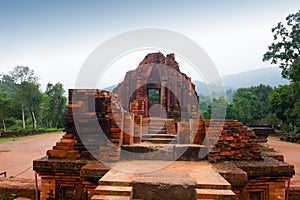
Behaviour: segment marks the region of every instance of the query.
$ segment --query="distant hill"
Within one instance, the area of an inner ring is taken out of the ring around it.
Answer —
[[[274,87],[280,85],[289,84],[288,80],[281,78],[281,69],[277,67],[267,67],[269,68],[264,68],[253,70],[246,71],[241,73],[226,75],[222,77],[223,82],[226,92],[231,91],[230,93],[235,90],[242,87],[247,87],[256,86],[261,84],[268,85]],[[201,81],[197,80],[193,80],[198,94],[204,96],[218,96],[219,90],[215,82],[208,84],[212,91],[209,92],[207,84]],[[111,91],[118,85],[112,85],[104,89],[110,91]]]
[[[226,87],[235,89],[243,87],[247,87],[256,86],[261,84],[268,85],[274,87],[278,86],[279,85],[287,84],[290,82],[287,80],[282,78],[281,75],[281,69],[277,67],[267,67],[269,68],[264,68],[253,70],[248,71],[240,73],[228,75],[223,76],[223,82]]]
[[[281,69],[277,67],[267,67],[269,68],[264,68],[253,70],[246,71],[241,73],[226,75],[222,77],[222,80],[226,91],[239,89],[237,88],[256,86],[261,84],[268,85],[272,87],[275,87],[279,85],[289,84],[289,81],[281,77]],[[204,96],[212,95],[214,96],[218,96],[218,90],[219,90],[216,84],[216,81],[209,84],[208,84],[212,91],[209,91],[212,93],[209,93],[207,85],[204,82],[196,80],[194,82],[196,86],[196,91],[200,94]]]

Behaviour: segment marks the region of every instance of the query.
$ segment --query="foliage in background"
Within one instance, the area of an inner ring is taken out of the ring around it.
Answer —
[[[281,125],[281,129],[288,132],[300,130],[300,11],[296,12],[298,13],[287,15],[285,23],[281,22],[277,24],[277,26],[272,29],[274,40],[272,44],[268,47],[268,51],[263,56],[263,61],[269,61],[273,64],[279,65],[282,70],[282,77],[290,80],[290,85],[283,85],[273,88],[263,85],[247,88],[241,88],[237,90],[233,96],[232,103],[226,103],[227,119],[237,119],[248,125],[253,124],[258,124],[267,123],[273,126],[277,125]],[[202,116],[209,119],[212,105],[208,105]],[[212,103],[219,103],[223,100],[219,98],[219,99],[213,99]]]
[[[64,120],[63,120],[66,110],[66,97],[63,96],[64,91],[62,83],[57,83],[53,85],[49,83],[47,89],[44,93],[40,91],[40,85],[38,82],[39,78],[35,74],[33,70],[26,66],[17,66],[7,74],[0,74],[0,117],[2,130],[5,132],[9,130],[13,131],[23,129],[33,129],[35,130],[39,127],[44,127],[48,128],[52,127],[59,128],[63,127]]]
[[[272,91],[272,87],[263,85],[255,86],[248,88],[240,88],[233,94],[233,98],[231,103],[223,97],[215,98],[212,99],[212,103],[208,105],[207,109],[203,112],[203,117],[207,119],[211,117],[212,108],[218,112],[222,106],[226,106],[226,119],[233,119],[238,120],[248,125],[260,123],[266,118],[269,113],[269,109],[268,94]]]
[[[300,9],[297,13],[291,14],[286,17],[286,23],[280,22],[272,30],[274,42],[268,47],[268,51],[263,55],[263,61],[271,61],[272,64],[278,64],[282,71],[282,77],[290,80],[292,84],[275,88],[270,97],[271,105],[272,110],[276,115],[283,123],[287,130],[291,130],[294,131],[295,127],[300,127]]]

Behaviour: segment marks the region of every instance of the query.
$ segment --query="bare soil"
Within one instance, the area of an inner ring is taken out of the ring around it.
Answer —
[[[269,147],[273,148],[281,154],[284,155],[284,160],[286,163],[293,164],[295,168],[296,173],[292,179],[291,180],[291,185],[295,187],[300,187],[300,144],[293,143],[280,141],[279,138],[273,137],[269,137],[268,139],[268,143]]]
[[[13,177],[30,179],[34,179],[34,172],[32,169],[33,160],[46,156],[46,151],[52,148],[58,140],[62,137],[63,133],[47,134],[40,135],[28,136],[12,141],[0,142],[0,171],[7,171],[7,177]]]

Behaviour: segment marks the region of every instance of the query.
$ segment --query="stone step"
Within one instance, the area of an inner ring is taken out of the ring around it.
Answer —
[[[177,135],[165,134],[145,134],[141,136],[144,138],[169,138],[174,139],[172,138],[177,138]]]
[[[229,190],[231,189],[231,185],[223,184],[198,184],[195,186],[199,189],[208,190]]]
[[[126,173],[124,173],[114,169],[110,169],[98,182],[98,185],[116,186],[125,186],[129,187],[132,185],[131,182],[134,177],[136,177],[136,174]]]
[[[157,144],[178,144],[178,140],[177,139],[167,138],[155,138],[152,137],[148,138],[142,138],[142,142],[147,142]]]
[[[132,195],[132,191],[131,182],[134,175],[129,173],[121,173],[123,177],[118,177],[120,176],[120,172],[112,169],[108,172],[99,180],[98,184],[99,184],[95,189],[95,193],[92,197],[91,200],[130,200]]]
[[[165,129],[165,123],[161,123],[155,122],[148,125],[149,130],[150,129]]]
[[[121,196],[105,195],[93,195],[91,199],[92,200],[131,200],[131,197],[129,196]]]
[[[166,121],[163,119],[161,120],[152,120],[147,123],[152,125],[155,124],[160,124],[164,125]]]
[[[132,191],[132,187],[130,186],[118,186],[104,185],[100,185],[95,188],[95,194],[99,195],[103,195],[120,196],[129,196],[130,198]]]
[[[151,122],[154,121],[166,121],[171,119],[162,118],[158,117],[151,117],[146,119],[150,120]]]
[[[126,180],[122,181],[113,181],[105,180],[101,180],[97,183],[100,185],[113,186],[121,186],[130,187],[131,185],[131,181],[124,181]]]
[[[161,126],[156,126],[158,127],[154,126],[151,126],[153,127],[149,126],[148,129],[150,131],[155,131],[166,130],[166,128]]]
[[[165,130],[152,130],[147,132],[149,133],[147,134],[167,134],[167,131]]]
[[[197,199],[207,199],[224,200],[234,200],[235,198],[235,193],[231,190],[225,190],[207,189],[196,189],[197,197]]]
[[[200,150],[207,155],[207,147],[200,145],[194,145],[172,144],[166,144],[146,142],[143,142],[139,144],[129,145],[122,145],[123,150],[121,156],[121,160],[127,161],[132,160],[145,160],[168,161],[175,160],[186,161],[198,161],[205,160],[206,156],[199,157]],[[204,185],[205,181],[199,181],[199,185],[202,185],[202,187],[209,187],[206,185]],[[210,185],[212,185],[216,182],[214,182]],[[209,178],[211,177],[206,177]]]

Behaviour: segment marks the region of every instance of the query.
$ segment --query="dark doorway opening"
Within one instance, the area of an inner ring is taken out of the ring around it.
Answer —
[[[151,105],[155,104],[159,104],[160,102],[160,89],[148,89],[148,100]]]
[[[153,117],[160,117],[160,109],[159,111],[160,107],[159,106],[155,106],[155,105],[160,104],[160,89],[155,88],[152,88],[148,89],[148,110],[149,108],[148,112],[150,116],[151,115]],[[150,110],[151,108],[151,112],[150,114]]]

